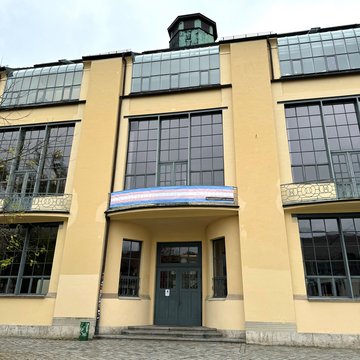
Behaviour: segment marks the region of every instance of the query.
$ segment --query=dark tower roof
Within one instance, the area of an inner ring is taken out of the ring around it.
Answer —
[[[200,45],[209,43],[213,43],[217,38],[217,30],[216,23],[212,20],[208,18],[200,13],[195,13],[191,14],[182,15],[178,16],[167,29],[170,37],[170,48],[178,48],[195,45]]]

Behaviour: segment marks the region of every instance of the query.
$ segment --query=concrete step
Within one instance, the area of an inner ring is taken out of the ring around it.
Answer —
[[[126,329],[122,331],[122,335],[134,335],[138,336],[139,335],[144,336],[142,335],[157,336],[161,336],[184,337],[191,337],[195,338],[196,337],[203,338],[218,337],[222,337],[222,333],[215,331],[185,331],[177,330],[179,331],[171,330],[160,330],[156,329],[152,330],[130,329]]]
[[[197,338],[195,337],[203,338],[218,337],[222,337],[222,333],[218,332],[217,329],[197,326],[198,327],[187,327],[183,326],[179,327],[165,326],[157,326],[152,325],[148,326],[130,326],[126,329],[123,329],[121,333],[123,335],[146,336],[166,336],[179,337],[183,338],[186,337]]]
[[[223,334],[216,329],[198,326],[196,327],[191,327],[179,326],[181,327],[148,325],[146,326],[130,326],[126,329],[122,329],[119,334],[105,335],[97,335],[96,338],[101,339],[120,339],[143,340],[155,340],[178,341],[220,342],[225,343],[243,343],[245,339],[223,337]]]
[[[178,341],[201,342],[207,342],[228,343],[245,343],[245,340],[241,338],[214,337],[207,338],[195,337],[162,336],[158,335],[156,336],[150,335],[97,335],[93,337],[96,339],[102,339],[125,340],[134,340],[134,341],[138,340],[161,341]]]
[[[139,325],[135,326],[128,326],[128,329],[139,329],[144,330],[142,329],[159,330],[167,330],[171,331],[173,330],[178,331],[176,330],[187,331],[217,331],[217,329],[216,328],[212,328],[201,326],[179,326],[159,325]]]

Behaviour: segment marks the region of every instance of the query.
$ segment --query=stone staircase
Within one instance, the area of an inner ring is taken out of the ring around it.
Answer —
[[[108,335],[104,334],[95,336],[95,338],[102,339],[110,339],[153,340],[182,341],[214,342],[239,343],[243,343],[245,339],[224,337],[223,334],[214,328],[200,327],[178,327],[149,325],[147,326],[130,326],[126,329],[122,329],[120,333]]]

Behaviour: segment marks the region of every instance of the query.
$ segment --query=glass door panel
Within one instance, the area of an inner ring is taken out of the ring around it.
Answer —
[[[343,152],[332,152],[332,159],[334,174],[339,199],[340,198],[351,198],[360,196],[360,151],[345,151]]]

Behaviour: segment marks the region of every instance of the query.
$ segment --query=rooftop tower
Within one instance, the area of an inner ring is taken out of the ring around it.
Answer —
[[[171,49],[183,48],[196,45],[200,45],[214,43],[217,38],[217,30],[216,23],[200,13],[193,13],[195,14],[179,15],[168,28],[168,32],[170,37],[169,45]]]

